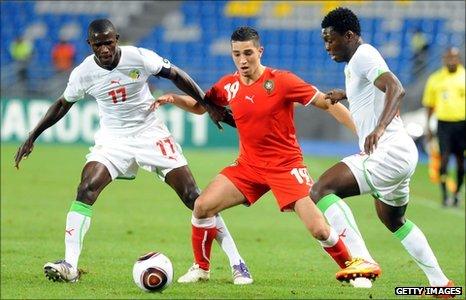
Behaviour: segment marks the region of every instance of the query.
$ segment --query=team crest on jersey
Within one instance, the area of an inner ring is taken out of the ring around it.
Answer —
[[[266,80],[264,83],[264,87],[266,90],[269,95],[273,90],[274,88],[274,81],[272,80]]]
[[[138,69],[134,69],[129,72],[129,77],[133,79],[134,80],[138,79],[140,75],[140,71]]]

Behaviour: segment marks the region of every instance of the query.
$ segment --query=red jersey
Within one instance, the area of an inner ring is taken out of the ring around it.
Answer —
[[[262,167],[279,167],[303,161],[301,149],[297,141],[294,123],[294,101],[307,106],[312,101],[318,90],[313,85],[309,84],[291,72],[266,68],[260,78],[255,82],[248,86],[242,83],[238,72],[223,77],[207,92],[206,98],[221,106],[230,106],[236,123],[239,137],[240,147],[239,160],[244,163]]]

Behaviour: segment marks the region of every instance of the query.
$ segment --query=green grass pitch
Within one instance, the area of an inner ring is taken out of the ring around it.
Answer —
[[[64,223],[71,201],[75,200],[76,189],[87,150],[86,146],[57,146],[37,145],[30,158],[22,162],[20,170],[13,169],[13,157],[17,146],[3,144],[1,154],[1,298],[82,298],[110,299],[115,298],[289,298],[364,298],[402,298],[394,295],[395,286],[428,286],[426,278],[398,241],[377,219],[372,199],[368,196],[355,197],[348,200],[371,253],[381,264],[383,274],[370,290],[342,286],[333,277],[338,268],[306,231],[294,213],[280,213],[270,192],[255,205],[248,208],[241,206],[222,212],[223,216],[255,280],[251,286],[234,286],[231,282],[231,275],[227,259],[216,243],[213,247],[211,280],[206,283],[183,285],[174,283],[160,295],[141,292],[132,281],[132,265],[139,255],[155,250],[164,253],[172,260],[176,279],[185,272],[192,262],[190,239],[190,214],[172,190],[149,173],[141,169],[135,181],[116,181],[104,190],[95,205],[91,226],[85,240],[79,266],[87,272],[77,284],[50,283],[43,275],[42,267],[45,262],[62,258],[64,254]],[[419,165],[411,184],[412,195],[407,214],[425,233],[445,273],[460,286],[465,286],[465,223],[464,204],[458,209],[440,207],[438,187],[428,181],[426,165]],[[230,150],[205,150],[187,149],[185,153],[199,186],[203,189],[220,169],[233,161],[237,152]],[[339,158],[315,158],[307,156],[306,160],[310,173],[315,179],[327,168],[334,164]]]

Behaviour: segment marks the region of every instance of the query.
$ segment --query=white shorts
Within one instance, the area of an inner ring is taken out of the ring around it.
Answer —
[[[156,172],[160,179],[164,180],[167,173],[176,168],[187,165],[187,162],[183,154],[180,145],[176,143],[171,135],[161,137],[160,135],[149,129],[136,136],[118,137],[105,136],[96,134],[95,146],[90,148],[90,153],[86,156],[87,162],[96,161],[105,165],[109,172],[113,180],[117,178],[124,179],[135,179],[139,167],[151,172]]]
[[[395,134],[382,142],[370,156],[364,153],[348,156],[341,161],[348,166],[357,180],[361,194],[371,193],[374,197],[391,206],[402,206],[408,203],[409,199],[409,186],[410,178],[414,172],[418,159],[418,151],[412,139],[408,135],[402,134]]]

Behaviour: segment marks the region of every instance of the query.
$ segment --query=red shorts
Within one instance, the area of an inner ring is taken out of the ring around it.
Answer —
[[[253,166],[243,163],[238,162],[223,169],[220,173],[227,177],[239,190],[245,197],[249,204],[253,204],[263,195],[270,190],[273,192],[281,211],[290,210],[296,201],[309,195],[313,182],[309,174],[305,165],[301,163],[290,167],[280,167],[266,168]]]

